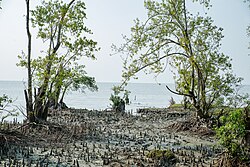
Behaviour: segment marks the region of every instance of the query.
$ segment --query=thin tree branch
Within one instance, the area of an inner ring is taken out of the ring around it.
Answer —
[[[63,14],[62,12],[62,16],[59,24],[58,31],[57,39],[57,43],[53,50],[53,54],[57,53],[56,52],[59,48],[61,44],[61,33],[63,24],[62,24],[68,11],[70,7],[74,2],[76,0],[73,0],[68,4],[67,9]]]

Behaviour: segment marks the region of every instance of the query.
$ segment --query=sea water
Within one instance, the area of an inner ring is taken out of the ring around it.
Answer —
[[[169,106],[169,102],[172,96],[176,102],[180,102],[182,100],[182,96],[176,95],[170,92],[166,89],[166,85],[173,89],[175,84],[153,83],[131,83],[125,88],[131,92],[129,95],[130,104],[125,107],[127,111],[135,112],[139,108],[155,107],[158,108],[165,107]],[[77,91],[71,92],[73,91],[67,93],[64,100],[68,107],[75,108],[82,108],[99,110],[103,110],[111,108],[111,103],[109,99],[112,93],[112,87],[120,83],[105,83],[101,82],[97,83],[98,87],[98,91],[93,92],[86,90],[83,92]],[[24,111],[25,111],[24,89],[26,89],[26,83],[19,81],[0,81],[0,95],[6,94],[14,100],[13,106]],[[250,93],[250,85],[243,85],[241,91],[241,92]],[[18,118],[23,118],[22,114]]]
[[[180,101],[182,97],[171,94],[166,88],[166,84],[148,83],[131,83],[125,88],[130,91],[129,97],[130,101],[130,105],[126,106],[127,110],[133,110],[138,108],[153,107],[168,107],[170,98],[173,97],[176,101]],[[109,99],[112,93],[112,87],[120,83],[97,83],[98,87],[98,91],[93,92],[86,90],[85,93],[79,92],[72,92],[68,93],[65,99],[66,104],[71,107],[79,108],[96,109],[107,109],[111,107],[110,103],[111,103]],[[173,84],[168,84],[168,86],[173,87]],[[123,96],[122,92],[120,96]]]
[[[130,101],[130,104],[128,108],[133,109],[131,108],[146,107],[168,107],[170,98],[173,97],[176,101],[180,101],[181,97],[171,94],[166,88],[166,84],[148,83],[131,83],[125,88],[130,91],[129,97]],[[71,91],[66,94],[64,99],[66,104],[70,107],[75,108],[83,108],[101,110],[107,109],[111,107],[109,98],[113,92],[111,87],[119,85],[119,83],[106,83],[100,82],[97,83],[98,87],[98,91],[93,92],[86,89],[84,92],[78,91]],[[20,81],[0,81],[0,95],[6,94],[14,100],[14,104],[23,107],[25,106],[24,89],[27,89],[26,84]],[[168,86],[173,88],[175,86],[172,84],[167,84]]]

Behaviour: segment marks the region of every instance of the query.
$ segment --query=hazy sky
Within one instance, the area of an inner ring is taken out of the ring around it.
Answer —
[[[133,20],[137,18],[145,20],[146,16],[146,12],[143,5],[143,0],[85,0],[87,9],[87,15],[88,19],[86,23],[93,32],[94,33],[93,37],[101,48],[101,51],[97,53],[97,61],[92,61],[84,60],[87,67],[87,72],[92,76],[96,77],[96,80],[100,82],[118,82],[121,80],[122,62],[119,56],[110,56],[112,43],[119,45],[123,42],[121,34],[130,35],[130,28],[133,24]],[[250,10],[243,0],[211,0],[213,5],[212,9],[208,13],[215,20],[215,24],[224,28],[224,33],[225,37],[223,41],[222,51],[233,59],[234,72],[245,79],[244,84],[250,84],[250,59],[248,45],[249,38],[246,35],[246,28],[250,23]],[[26,71],[16,66],[18,61],[17,56],[22,50],[26,51],[27,40],[25,26],[25,0],[3,0],[2,5],[2,9],[0,12],[0,20],[1,24],[0,29],[0,80],[26,80]],[[158,82],[173,82],[170,73],[166,72],[157,79]],[[152,76],[147,76],[140,73],[138,82],[155,82]],[[36,45],[33,51],[37,52],[41,49]],[[33,35],[33,39],[35,39],[35,35]]]

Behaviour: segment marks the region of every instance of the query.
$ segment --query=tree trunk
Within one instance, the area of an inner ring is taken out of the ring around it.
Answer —
[[[29,0],[25,0],[26,2],[26,28],[28,39],[28,48],[27,59],[28,77],[28,92],[25,90],[26,109],[27,115],[28,120],[32,122],[34,121],[33,105],[32,90],[32,81],[31,64],[31,36],[29,23],[30,15],[30,2]]]
[[[44,91],[44,89],[40,88],[39,87],[38,92],[35,99],[36,99],[35,102],[34,106],[35,122],[47,121],[48,109],[48,98],[46,96],[46,91]]]
[[[29,97],[27,91],[28,90],[24,90],[26,105],[27,117],[29,122],[35,122],[35,116],[33,111],[33,107],[31,111],[30,109],[29,106],[30,108],[29,103]]]
[[[61,100],[60,98],[59,103],[63,103],[64,101],[64,97],[68,88],[70,84],[69,84],[67,85],[66,85],[61,96]]]
[[[36,96],[35,94],[34,109],[32,102],[33,102],[32,97],[32,83],[31,62],[31,34],[29,28],[29,11],[30,13],[29,4],[30,0],[25,0],[26,2],[27,13],[26,20],[26,26],[28,38],[28,61],[27,59],[28,67],[28,94],[27,91],[25,95],[26,103],[28,120],[31,122],[36,122],[45,121],[47,120],[49,104],[50,95],[48,95],[49,88],[49,84],[51,77],[51,70],[53,62],[53,57],[57,52],[61,45],[62,30],[63,26],[63,22],[68,11],[71,6],[75,1],[76,0],[71,0],[67,7],[67,10],[62,12],[61,15],[60,22],[59,22],[57,34],[56,44],[53,48],[52,51],[49,51],[48,60],[47,66],[44,73],[44,78],[42,86],[38,89]]]
[[[59,104],[61,109],[67,109],[68,107],[64,102],[64,97],[68,88],[70,84],[67,86],[66,85],[61,96],[60,101],[59,99]]]
[[[53,94],[54,95],[50,97],[48,101],[48,107],[55,109],[59,108],[58,107],[59,101],[59,97],[61,93],[61,86],[56,84],[54,89],[55,89]]]

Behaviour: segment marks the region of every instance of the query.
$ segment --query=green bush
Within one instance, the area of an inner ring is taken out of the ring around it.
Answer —
[[[221,127],[216,128],[216,132],[217,136],[219,139],[220,144],[226,148],[228,153],[234,157],[238,157],[242,159],[243,159],[247,158],[246,153],[247,155],[247,149],[243,143],[245,137],[247,132],[246,131],[246,116],[244,112],[244,109],[240,108],[241,109],[235,109],[230,111],[228,114],[221,117],[220,118],[222,125]]]
[[[174,109],[179,108],[183,108],[183,105],[181,104],[176,103],[171,105],[167,108]]]
[[[113,110],[118,111],[125,111],[125,105],[128,104],[129,104],[129,94],[130,92],[126,90],[121,89],[121,87],[117,86],[115,86],[111,89],[113,90],[113,94],[111,94],[111,96],[109,100],[112,102],[111,105]],[[123,97],[120,96],[121,91],[122,92],[124,92]]]
[[[153,159],[157,161],[158,161],[158,165],[156,166],[172,166],[176,163],[177,163],[178,160],[174,154],[175,153],[173,153],[169,150],[151,150],[146,156],[149,158]]]
[[[147,155],[148,158],[156,159],[160,160],[159,159],[164,157],[165,158],[170,159],[174,159],[176,158],[174,154],[169,150],[151,150]]]

